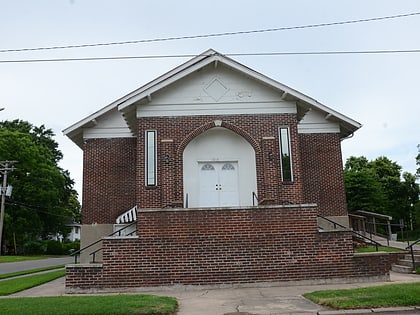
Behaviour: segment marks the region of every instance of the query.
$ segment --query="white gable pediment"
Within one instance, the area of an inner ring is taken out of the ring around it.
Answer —
[[[294,102],[283,100],[279,91],[265,85],[237,71],[231,69],[224,65],[219,64],[216,68],[214,64],[210,64],[201,69],[177,81],[153,94],[147,104],[142,104],[137,106],[137,117],[166,116],[204,115],[215,114],[247,114],[270,113],[296,113],[296,106]]]
[[[131,136],[136,129],[136,117],[160,116],[228,114],[298,113],[298,120],[302,120],[300,126],[300,132],[308,132],[312,130],[336,130],[337,124],[341,137],[346,137],[362,126],[359,123],[318,102],[314,99],[249,68],[215,51],[210,49],[135,90],[62,131],[77,144],[82,147],[84,137],[116,137]],[[309,108],[319,111],[327,121],[322,121],[321,117],[304,116]]]
[[[134,137],[127,125],[121,113],[116,109],[114,109],[95,119],[91,121],[91,124],[83,129],[83,139],[96,138],[113,138],[130,137]]]
[[[324,113],[316,109],[312,109],[307,112],[303,118],[298,124],[298,133],[340,133],[340,125],[338,122],[329,120],[330,119],[330,115]]]

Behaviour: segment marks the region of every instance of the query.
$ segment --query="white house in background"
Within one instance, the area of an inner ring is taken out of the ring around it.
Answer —
[[[79,223],[72,223],[66,225],[71,228],[71,230],[67,237],[67,239],[71,241],[72,242],[79,240],[80,240],[81,224]]]

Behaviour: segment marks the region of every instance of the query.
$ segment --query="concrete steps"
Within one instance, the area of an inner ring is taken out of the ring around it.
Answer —
[[[413,268],[413,264],[411,254],[407,254],[395,264],[392,265],[392,271],[398,272],[401,273],[414,273],[413,269],[417,268],[420,267],[420,253],[415,253],[414,257],[415,263],[415,267]]]

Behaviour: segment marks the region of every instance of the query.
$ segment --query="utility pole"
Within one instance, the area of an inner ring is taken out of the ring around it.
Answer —
[[[5,206],[5,202],[7,187],[7,177],[8,173],[14,170],[13,164],[18,162],[16,161],[11,161],[5,160],[7,161],[0,161],[0,172],[3,176],[3,183],[0,190],[1,194],[1,198],[0,219],[0,256],[2,253],[2,238],[4,219]]]

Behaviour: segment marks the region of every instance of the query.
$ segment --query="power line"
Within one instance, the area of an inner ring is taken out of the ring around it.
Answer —
[[[420,49],[413,49],[409,50],[371,50],[349,51],[318,51],[296,52],[270,52],[248,53],[232,53],[223,55],[233,57],[250,56],[277,56],[322,55],[360,55],[399,54],[420,53]],[[4,60],[0,60],[0,63],[29,63],[52,62],[65,62],[88,61],[126,60],[135,59],[157,59],[180,58],[192,58],[197,56],[194,54],[181,54],[175,55],[154,55],[132,56],[122,56],[100,57],[67,58],[37,59],[26,59]]]
[[[394,15],[361,19],[315,24],[311,24],[296,26],[272,28],[255,30],[239,31],[215,33],[208,34],[194,35],[148,39],[125,41],[102,43],[71,45],[43,47],[30,48],[8,49],[0,49],[0,53],[13,52],[38,51],[43,50],[50,50],[67,49],[80,48],[104,46],[124,45],[131,44],[146,43],[170,41],[218,37],[253,34],[292,30],[315,28],[351,24],[370,22],[402,18],[420,15],[420,12],[413,12],[411,13]]]
[[[25,203],[10,199],[10,200],[5,202],[7,205],[18,206],[22,207],[27,209],[34,210],[38,213],[41,213],[53,216],[61,217],[66,218],[70,217],[74,214],[72,212],[68,215],[53,213],[50,211],[46,211],[46,210],[64,210],[69,211],[67,210],[72,210],[67,208],[61,207],[47,207],[38,205],[34,205]],[[41,209],[46,209],[44,211]]]

